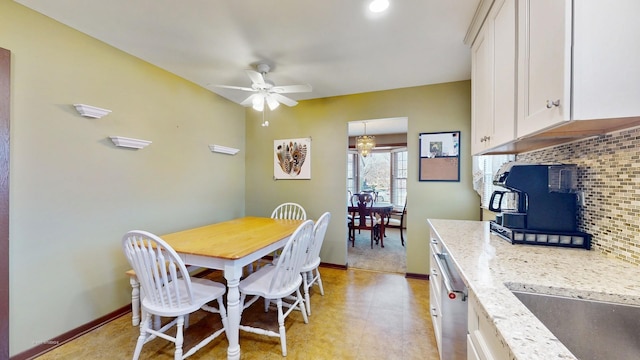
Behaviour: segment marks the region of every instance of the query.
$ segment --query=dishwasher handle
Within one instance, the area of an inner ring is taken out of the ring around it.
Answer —
[[[436,263],[436,265],[443,279],[443,283],[447,292],[448,299],[455,300],[459,294],[462,298],[462,302],[466,300],[466,294],[462,291],[454,289],[452,285],[451,276],[447,268],[443,264],[441,258],[447,256],[446,254],[438,253],[436,248],[434,244],[431,244],[431,249],[434,255],[433,257]]]

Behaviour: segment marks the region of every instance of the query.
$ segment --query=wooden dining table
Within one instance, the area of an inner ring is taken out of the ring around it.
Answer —
[[[181,231],[161,236],[181,257],[186,264],[207,268],[223,270],[227,285],[227,302],[228,324],[226,331],[228,342],[227,359],[240,359],[239,332],[241,309],[239,289],[239,283],[242,276],[244,267],[284,246],[289,238],[303,221],[299,220],[290,220],[259,217],[245,217]]]

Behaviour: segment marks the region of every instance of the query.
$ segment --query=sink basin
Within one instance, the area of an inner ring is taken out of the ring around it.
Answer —
[[[512,291],[517,298],[578,358],[582,360],[610,359],[623,360],[639,359],[640,354],[640,306],[620,304],[525,292]]]

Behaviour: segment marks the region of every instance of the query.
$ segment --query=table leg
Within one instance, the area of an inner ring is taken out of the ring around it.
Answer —
[[[385,228],[384,226],[385,218],[384,216],[386,216],[384,213],[380,224],[380,240],[381,248],[384,248],[384,244]]]
[[[140,286],[136,276],[135,275],[130,277],[130,284],[132,288],[132,325],[137,327],[140,323],[140,303],[141,299],[140,294]]]
[[[239,284],[242,273],[242,266],[234,266],[230,265],[225,267],[224,272],[224,276],[227,281],[227,307],[228,325],[226,330],[226,334],[229,345],[227,353],[227,359],[240,360],[239,332],[240,316],[241,313],[240,304]]]

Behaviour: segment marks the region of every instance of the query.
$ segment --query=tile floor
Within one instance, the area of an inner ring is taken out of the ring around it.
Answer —
[[[344,270],[321,268],[325,292],[323,297],[315,286],[311,296],[312,313],[308,324],[304,324],[301,313],[294,311],[286,320],[287,344],[288,354],[286,358],[282,357],[279,339],[242,332],[240,334],[241,359],[368,359],[418,359],[422,360],[439,359],[429,315],[429,282],[424,280],[406,279],[404,275],[361,270]],[[130,313],[37,358],[38,360],[61,359],[131,359],[139,329],[131,325]],[[185,333],[185,352],[212,327],[220,328],[219,316],[200,311],[191,316],[190,326]],[[173,344],[161,339],[155,339],[143,347],[141,359],[173,359]],[[225,359],[227,344],[226,338],[222,335],[188,359]],[[276,324],[275,310],[265,314],[262,309],[263,302],[259,301],[243,313],[242,322],[267,321]],[[223,282],[220,272],[215,272],[207,277]]]

